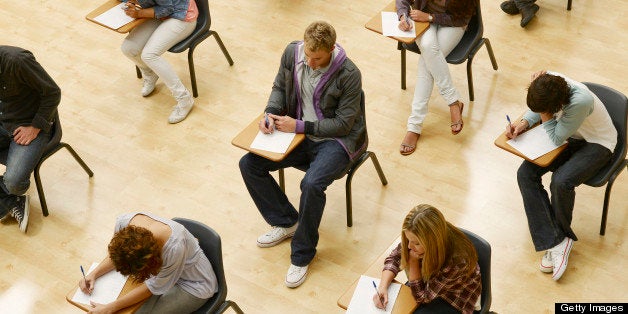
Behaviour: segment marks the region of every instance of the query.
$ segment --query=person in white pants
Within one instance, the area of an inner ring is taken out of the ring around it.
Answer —
[[[177,123],[185,119],[192,108],[194,101],[191,93],[183,84],[172,67],[161,55],[170,48],[190,35],[195,30],[198,11],[194,0],[170,0],[168,5],[161,4],[157,5],[154,0],[128,0],[126,14],[135,18],[149,18],[149,20],[134,28],[123,42],[121,49],[124,54],[135,63],[142,73],[143,79],[142,96],[147,97],[153,92],[157,81],[160,76],[177,102],[168,120],[170,123]]]
[[[421,22],[430,22],[430,27],[416,41],[421,53],[419,60],[416,84],[410,115],[407,124],[407,132],[400,146],[400,154],[405,155],[412,154],[416,148],[416,144],[422,131],[422,125],[428,110],[428,104],[434,84],[438,86],[439,92],[449,106],[451,118],[451,131],[454,135],[459,133],[463,127],[462,113],[464,105],[460,100],[460,95],[453,84],[445,57],[455,48],[463,36],[467,25],[475,11],[475,1],[471,0],[397,0],[396,2],[399,19],[399,29],[404,30],[410,30],[412,21]]]

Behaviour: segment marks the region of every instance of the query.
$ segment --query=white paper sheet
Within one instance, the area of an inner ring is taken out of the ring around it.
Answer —
[[[411,23],[411,30],[405,31],[400,30],[398,26],[399,22],[398,17],[396,12],[381,12],[382,22],[382,32],[384,36],[404,37],[415,38],[416,36],[415,27],[414,23]]]
[[[94,20],[113,29],[117,29],[133,21],[135,19],[125,14],[124,10],[126,3],[121,3],[95,17]]]
[[[533,160],[555,149],[560,146],[554,144],[541,124],[517,136],[516,138],[508,140],[507,143],[531,160]]]
[[[296,134],[294,133],[287,133],[276,130],[270,134],[264,134],[260,130],[251,144],[251,148],[263,150],[278,153],[285,153]]]
[[[368,276],[362,275],[359,280],[349,305],[347,309],[346,313],[357,314],[366,314],[375,313],[373,314],[391,313],[401,287],[401,285],[397,283],[391,283],[388,290],[388,304],[385,310],[376,308],[373,301],[373,297],[376,292],[376,290],[373,285],[373,280],[378,287],[381,279]]]
[[[95,283],[94,289],[91,295],[85,294],[78,288],[72,299],[73,302],[90,305],[90,300],[102,304],[106,304],[115,301],[118,297],[128,278],[116,271],[112,271],[103,275],[96,280]],[[99,263],[94,262],[91,266],[87,273],[89,273],[93,271]]]

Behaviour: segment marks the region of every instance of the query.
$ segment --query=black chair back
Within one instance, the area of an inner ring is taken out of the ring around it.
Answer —
[[[615,172],[625,161],[627,153],[627,131],[628,109],[628,98],[623,94],[609,87],[594,83],[583,82],[604,104],[613,122],[618,134],[617,144],[611,161],[594,176],[585,183],[588,185],[598,187],[603,186]]]
[[[169,49],[170,52],[177,53],[183,52],[195,42],[199,42],[210,36],[209,31],[211,24],[211,20],[208,2],[208,0],[196,0],[198,11],[197,23],[194,31],[186,38],[175,45]]]
[[[476,250],[478,257],[478,263],[480,268],[482,288],[481,297],[481,307],[480,311],[475,313],[489,313],[492,299],[491,290],[491,247],[488,242],[476,234],[465,229],[459,228],[459,230],[463,232],[473,244]]]
[[[60,143],[62,136],[62,130],[60,121],[58,113],[55,113],[55,116],[51,130],[51,138],[44,148],[42,157],[43,156],[56,152]]]
[[[221,245],[221,238],[212,228],[200,222],[184,218],[173,218],[173,220],[181,224],[193,235],[198,239],[201,248],[209,260],[215,273],[218,283],[218,291],[200,308],[193,313],[216,313],[226,299],[227,293],[227,286],[225,278],[223,265]]]
[[[460,64],[466,61],[471,53],[475,50],[479,49],[478,45],[479,45],[483,37],[483,25],[480,1],[476,1],[476,12],[469,22],[466,31],[458,44],[449,54],[446,58],[447,62],[453,64]]]

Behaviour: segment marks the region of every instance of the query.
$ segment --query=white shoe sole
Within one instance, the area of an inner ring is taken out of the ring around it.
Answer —
[[[285,240],[294,236],[294,232],[287,234],[279,239],[276,240],[272,242],[260,242],[259,240],[255,241],[257,242],[257,246],[261,248],[265,248],[272,247],[277,245]]]
[[[308,272],[306,271],[300,279],[295,282],[290,282],[286,279],[285,281],[285,285],[289,288],[294,288],[298,287],[303,284],[307,276]]]
[[[573,245],[573,241],[572,239],[568,239],[568,243],[563,252],[561,263],[558,268],[554,267],[554,272],[552,278],[556,281],[560,279],[567,268],[569,255]]]

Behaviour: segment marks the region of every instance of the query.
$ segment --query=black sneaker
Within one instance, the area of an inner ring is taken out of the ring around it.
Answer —
[[[19,228],[22,232],[26,233],[28,225],[29,213],[30,208],[29,207],[29,199],[27,194],[22,196],[17,196],[18,199],[15,207],[11,211],[11,215],[17,220]]]
[[[0,220],[4,220],[5,218],[9,216],[10,215],[8,215],[10,211],[8,210],[6,210],[0,209]]]
[[[534,18],[536,13],[539,9],[539,6],[535,4],[532,4],[534,5],[521,9],[522,18],[520,24],[521,27],[526,27],[530,21]]]
[[[500,6],[502,10],[503,11],[508,14],[513,15],[520,13],[520,12],[515,3],[514,0],[508,0],[503,2],[502,2]]]

